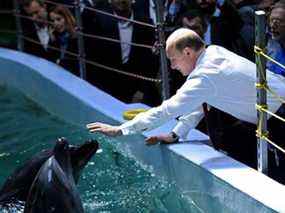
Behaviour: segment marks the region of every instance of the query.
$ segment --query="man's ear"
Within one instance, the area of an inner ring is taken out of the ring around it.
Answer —
[[[188,47],[187,47],[183,49],[183,53],[187,55],[190,55],[191,53],[191,49]]]

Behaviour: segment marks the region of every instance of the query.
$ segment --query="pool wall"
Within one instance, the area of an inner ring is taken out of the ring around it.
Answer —
[[[176,183],[182,195],[189,199],[189,203],[198,205],[202,212],[247,212],[251,213],[258,212],[285,212],[285,191],[284,186],[276,182],[262,174],[240,163],[217,151],[201,142],[207,140],[207,137],[198,131],[194,130],[189,133],[189,141],[172,145],[145,146],[144,141],[146,136],[169,131],[175,125],[175,121],[171,121],[162,127],[142,135],[138,135],[119,137],[114,144],[115,145],[159,176]],[[126,109],[148,107],[142,104],[126,104],[114,98],[82,80],[74,76],[60,67],[43,59],[19,52],[0,47],[0,86],[8,85],[17,88],[52,114],[54,114],[68,122],[84,127],[88,122],[99,121],[117,124],[123,122],[122,114]]]

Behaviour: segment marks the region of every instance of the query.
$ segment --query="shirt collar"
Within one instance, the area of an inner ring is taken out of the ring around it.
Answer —
[[[35,23],[34,22],[35,29],[38,31],[47,31],[48,29],[49,28],[45,25],[41,27]]]
[[[217,7],[216,7],[215,11],[212,16],[215,17],[219,17],[221,13],[220,9]]]
[[[129,27],[132,23],[133,22],[123,20],[119,20],[118,23],[119,23],[121,27]],[[128,19],[133,20],[134,20],[134,14],[132,11],[130,18]],[[113,13],[116,15],[117,15],[115,12]]]
[[[155,8],[155,4],[154,4],[153,0],[149,0],[149,3],[150,7]]]

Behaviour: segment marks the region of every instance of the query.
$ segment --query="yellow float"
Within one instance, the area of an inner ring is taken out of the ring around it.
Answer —
[[[146,109],[140,108],[138,109],[134,109],[128,110],[124,112],[123,113],[123,118],[126,120],[131,120],[138,114],[142,112],[146,112],[148,110]]]

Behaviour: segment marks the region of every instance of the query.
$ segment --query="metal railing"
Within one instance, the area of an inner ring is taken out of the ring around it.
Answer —
[[[99,13],[107,16],[114,17],[121,20],[128,21],[134,24],[138,24],[146,26],[156,30],[157,40],[160,57],[160,69],[162,80],[158,79],[151,79],[147,77],[143,76],[136,76],[135,74],[131,75],[139,79],[162,83],[162,96],[164,100],[170,97],[169,86],[169,75],[167,62],[165,50],[164,48],[165,44],[165,40],[163,19],[163,15],[164,5],[162,4],[162,0],[156,0],[156,8],[158,24],[154,25],[135,20],[129,19],[105,12],[94,8],[88,7],[83,8],[95,13]],[[95,61],[89,61],[85,58],[85,54],[84,37],[88,37],[93,38],[107,40],[111,42],[118,42],[123,43],[119,40],[117,40],[110,38],[104,37],[83,33],[82,28],[82,23],[81,10],[82,6],[79,0],[75,0],[73,5],[63,5],[70,9],[74,9],[75,13],[77,36],[78,41],[77,42],[78,49],[77,56],[79,63],[80,77],[86,80],[86,63],[88,63],[98,67],[103,67],[108,69],[106,70],[116,71],[121,74],[125,74],[127,75],[131,74],[115,68],[110,67],[106,65],[102,65]],[[17,36],[17,46],[18,50],[23,51],[24,47],[23,39],[32,40],[23,36],[21,22],[21,18],[25,18],[29,19],[28,17],[24,17],[20,13],[20,9],[19,0],[13,0],[14,6],[13,12],[15,16]],[[153,49],[152,46],[142,44],[130,43],[130,45],[137,46],[144,48]],[[46,0],[45,3],[52,4],[57,4],[55,2]],[[52,47],[54,49],[58,49],[53,47]]]
[[[257,73],[256,71],[257,78],[256,82],[257,94],[257,104],[263,106],[267,109],[267,99],[266,95],[267,95],[266,89],[262,88],[264,87],[257,86],[266,84],[266,60],[260,54],[256,54],[256,61]],[[265,39],[266,31],[266,17],[264,11],[255,11],[255,27],[256,25],[255,34],[255,45],[261,48],[261,49],[265,49],[266,45],[266,37]],[[262,137],[258,137],[257,145],[258,165],[258,171],[260,171],[267,174],[268,170],[268,146]],[[260,127],[261,134],[267,134],[267,115],[265,112],[257,110],[257,115]]]
[[[256,90],[257,88],[257,102],[256,106],[258,118],[257,126],[256,135],[258,139],[257,151],[258,155],[258,170],[266,174],[268,173],[268,143],[274,148],[274,154],[278,159],[276,150],[278,150],[285,154],[285,149],[278,145],[270,139],[268,130],[267,129],[267,122],[268,114],[275,118],[285,123],[285,119],[272,112],[268,110],[267,101],[267,92],[283,104],[285,103],[285,100],[269,87],[267,83],[266,74],[266,61],[269,60],[277,65],[281,67],[285,70],[285,66],[276,61],[266,54],[266,15],[264,11],[255,11],[256,36],[256,40],[254,49],[256,57],[257,75]]]

